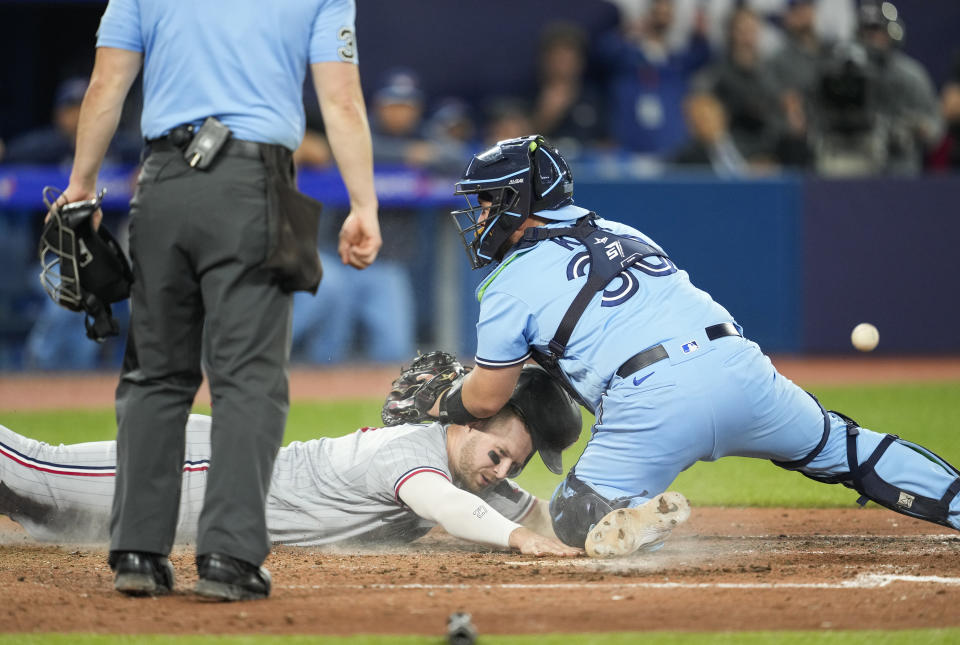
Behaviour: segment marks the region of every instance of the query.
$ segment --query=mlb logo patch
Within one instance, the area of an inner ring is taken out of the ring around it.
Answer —
[[[687,354],[692,353],[698,350],[700,345],[694,340],[692,340],[686,343],[681,346],[683,353]]]
[[[904,508],[911,508],[914,501],[915,497],[909,494],[904,492],[900,492],[898,500],[897,505]]]

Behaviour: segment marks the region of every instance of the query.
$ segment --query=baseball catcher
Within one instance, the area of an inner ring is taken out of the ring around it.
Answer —
[[[43,200],[49,212],[44,224],[38,251],[42,269],[40,277],[43,288],[55,303],[73,311],[85,311],[85,325],[87,336],[98,342],[119,333],[118,323],[112,315],[110,304],[128,298],[133,277],[129,264],[119,245],[104,225],[94,228],[93,215],[99,210],[105,191],[101,191],[95,199],[74,202],[58,203],[63,192],[49,186],[43,190]]]

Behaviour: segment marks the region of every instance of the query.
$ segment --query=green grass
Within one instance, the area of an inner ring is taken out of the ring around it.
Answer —
[[[826,387],[812,389],[826,408],[842,411],[873,431],[894,433],[925,446],[956,465],[960,463],[960,433],[956,430],[960,416],[960,383],[927,384]],[[824,507],[853,505],[857,494],[843,487],[820,484],[795,473],[785,471],[762,459],[727,458],[711,463],[699,463],[681,475],[672,487],[688,496],[694,505]],[[110,439],[116,434],[113,409],[85,411],[0,412],[0,423],[22,434],[52,443],[66,443]],[[324,436],[340,436],[361,426],[379,424],[380,400],[348,400],[333,402],[298,402],[291,406],[285,438],[285,443]],[[518,483],[540,497],[549,497],[563,478],[550,472],[535,458],[518,479]],[[564,454],[564,468],[572,466],[588,440],[592,417],[585,413],[584,430],[578,443]],[[197,412],[209,412],[198,407]]]
[[[895,433],[929,448],[955,464],[960,463],[960,434],[955,430],[960,414],[960,383],[812,388],[826,408],[841,410],[872,430]],[[681,475],[672,487],[685,493],[695,505],[770,506],[853,506],[856,494],[842,487],[819,484],[794,473],[786,472],[763,460],[732,458],[713,463],[700,463]],[[918,645],[960,642],[960,629],[938,630],[692,633],[675,632],[502,636],[482,635],[481,642],[490,645],[565,645],[572,643],[671,645],[708,645],[784,643],[790,645]],[[348,637],[295,636],[143,636],[80,634],[20,634],[0,635],[0,645],[123,645],[140,642],[150,645],[303,645],[314,643],[326,645],[435,644],[445,642],[441,637],[360,635]],[[23,434],[52,443],[72,443],[114,438],[115,428],[113,409],[86,411],[0,412],[0,422]],[[336,436],[379,421],[379,399],[318,403],[298,402],[291,407],[285,442],[324,436]],[[549,497],[562,478],[549,472],[536,458],[519,478],[519,483],[541,497]],[[591,420],[586,414],[583,436],[564,456],[564,466],[569,469],[587,442]]]
[[[840,411],[857,420],[862,426],[878,432],[892,433],[924,446],[955,465],[960,464],[960,434],[956,431],[960,416],[960,383],[825,387],[811,388],[826,408]],[[730,457],[712,463],[700,462],[681,474],[671,488],[683,492],[694,505],[818,507],[853,506],[858,494],[841,486],[821,484],[795,473],[782,470],[766,460]],[[562,478],[551,474],[536,458],[518,479],[518,483],[539,496],[549,497]],[[589,437],[591,417],[585,420],[585,430],[577,444],[564,454],[564,467],[569,468],[582,451]]]
[[[947,384],[916,384],[889,386],[813,388],[813,392],[827,409],[835,409],[853,418],[863,427],[879,432],[895,434],[926,447],[955,465],[960,464],[960,435],[956,431],[957,421],[960,417],[960,383]],[[787,472],[764,460],[741,458],[728,458],[712,463],[699,463],[679,476],[674,487],[689,497],[693,505],[779,506],[804,507],[853,506],[858,494],[842,486],[821,484],[796,473]]]
[[[648,645],[762,645],[772,644],[795,645],[936,645],[960,642],[960,629],[937,629],[931,630],[888,631],[810,631],[713,633],[639,632],[521,635],[502,636],[481,634],[477,642],[487,645],[631,645],[637,643]],[[346,637],[302,636],[179,636],[145,635],[134,636],[87,634],[13,634],[0,636],[0,645],[126,645],[130,644],[161,645],[375,645],[383,644],[418,645],[438,645],[447,641],[440,637],[359,635]]]

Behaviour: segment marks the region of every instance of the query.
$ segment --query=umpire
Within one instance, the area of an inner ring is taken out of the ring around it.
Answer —
[[[131,204],[130,249],[134,273],[130,335],[116,396],[118,457],[109,560],[117,590],[130,595],[157,595],[173,589],[173,570],[168,560],[177,521],[187,417],[205,369],[212,394],[212,462],[197,538],[198,595],[224,600],[261,599],[270,593],[270,575],[261,565],[269,552],[264,502],[288,412],[287,364],[290,346],[291,289],[316,290],[320,269],[315,256],[317,203],[295,191],[291,155],[305,132],[302,87],[308,65],[317,88],[328,137],[349,194],[351,211],[340,233],[339,251],[343,262],[362,269],[374,261],[381,243],[373,181],[370,135],[357,69],[354,0],[296,0],[276,4],[259,0],[208,0],[198,3],[151,0],[110,0],[100,23],[94,72],[82,105],[75,159],[64,201],[92,198],[102,157],[115,130],[126,95],[143,64],[144,104],[141,127],[149,147]],[[305,238],[313,253],[296,260]]]

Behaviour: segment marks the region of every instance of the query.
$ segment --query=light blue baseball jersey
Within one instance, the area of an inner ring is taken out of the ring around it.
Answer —
[[[636,506],[667,489],[679,473],[696,462],[737,455],[789,462],[806,459],[803,471],[820,476],[841,477],[850,472],[847,422],[835,413],[826,417],[818,403],[792,382],[780,375],[755,343],[737,335],[710,339],[704,328],[734,319],[669,259],[649,257],[631,266],[594,295],[573,331],[559,365],[571,383],[597,413],[591,437],[574,468],[577,479],[604,497]],[[481,304],[476,363],[490,369],[520,364],[531,355],[531,347],[545,352],[570,304],[585,283],[590,256],[582,244],[569,238],[551,238],[525,248],[521,243],[476,290]],[[950,495],[958,475],[952,467],[911,444],[897,440],[872,467],[883,481],[905,492],[897,503],[907,508],[917,494],[937,500]],[[667,357],[629,375],[616,375],[618,368],[638,351],[661,344]],[[860,464],[871,458],[884,436],[870,430],[857,428],[856,455]],[[564,523],[563,500],[579,495],[566,479],[556,490],[551,508],[555,527]],[[634,228],[598,218],[598,227],[615,235],[635,238],[659,249],[654,242]],[[589,212],[577,206],[550,211],[551,227],[565,227]],[[960,496],[953,495],[943,517],[947,524],[960,529]],[[610,259],[624,257],[614,237],[597,239]]]
[[[231,129],[235,138],[283,145],[292,150],[298,148],[306,125],[301,95],[308,63],[338,61],[357,63],[357,54],[354,34],[355,0],[204,0],[196,3],[179,0],[110,0],[99,27],[97,45],[144,53],[142,133],[146,139],[158,138],[180,124],[200,124],[207,116],[215,116]]]
[[[560,365],[578,392],[595,408],[617,369],[637,352],[675,338],[694,338],[710,325],[733,321],[733,317],[706,293],[692,285],[686,272],[678,269],[671,261],[652,257],[622,273],[594,296],[573,332]],[[555,238],[512,253],[476,290],[481,309],[477,326],[478,344],[475,363],[488,368],[506,367],[524,362],[531,354],[531,346],[545,352],[568,307],[587,280],[589,257],[582,245],[567,238]],[[658,248],[653,241],[635,229],[617,222],[597,219],[598,226],[615,234],[635,237]],[[560,219],[569,215],[568,221],[551,222],[548,227],[568,226],[589,211],[572,205],[551,212],[551,218]]]

